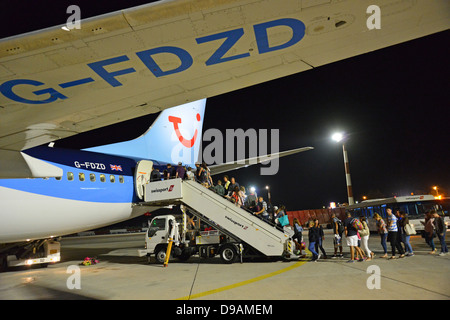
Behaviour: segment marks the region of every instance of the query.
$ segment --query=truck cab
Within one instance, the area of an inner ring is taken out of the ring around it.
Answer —
[[[146,239],[147,249],[151,250],[155,250],[156,245],[167,240],[169,235],[168,231],[169,231],[168,219],[174,216],[161,216],[153,219],[150,224],[148,228]]]
[[[175,216],[172,215],[156,216],[150,223],[145,239],[146,248],[148,256],[154,252],[156,258],[158,262],[164,262],[168,243],[171,236],[175,246],[179,246],[179,222],[177,222]]]

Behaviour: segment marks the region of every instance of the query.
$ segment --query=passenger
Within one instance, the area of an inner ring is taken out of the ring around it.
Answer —
[[[311,252],[313,256],[311,261],[315,261],[319,260],[320,256],[319,255],[315,250],[315,244],[318,240],[320,238],[319,231],[315,226],[315,225],[314,221],[309,221],[308,228],[309,226],[309,231],[308,235],[309,241],[309,246],[308,248],[310,252]]]
[[[397,209],[395,215],[397,218],[397,227],[398,231],[397,238],[398,246],[401,246],[404,252],[406,252],[406,245],[404,242],[404,232],[402,226],[402,216],[400,210]],[[403,246],[402,244],[403,242]]]
[[[263,204],[258,201],[258,198],[254,204],[254,205],[251,209],[251,210],[256,216],[261,217],[262,217],[262,212],[263,214],[264,209],[262,205]]]
[[[435,212],[436,211],[432,210],[426,213],[425,222],[420,221],[424,226],[424,231],[423,235],[427,244],[431,247],[432,251],[428,253],[430,254],[435,254],[436,250],[433,238],[435,237],[434,222],[434,218],[433,216]]]
[[[195,163],[196,168],[195,173],[195,181],[199,183],[201,183],[201,178],[200,180],[201,174],[202,167],[201,169],[200,164],[200,163],[196,162],[198,163]]]
[[[203,184],[207,183],[207,174],[205,166],[201,165],[198,163],[196,163],[197,170],[196,173],[196,179],[199,183]]]
[[[161,175],[158,169],[154,167],[153,166],[150,178],[151,183],[152,182],[157,181],[161,181]]]
[[[338,257],[337,255],[337,251],[338,247],[340,252],[339,257],[343,257],[342,238],[342,233],[344,232],[344,228],[341,220],[337,218],[335,213],[333,212],[331,216],[332,222],[332,226],[334,234],[334,240],[333,238],[334,248],[334,255],[331,257],[334,258]]]
[[[245,206],[245,202],[247,197],[246,195],[245,188],[244,186],[240,186],[239,195],[244,206]]]
[[[222,181],[220,180],[218,180],[216,185],[213,187],[212,188],[216,193],[222,196],[225,196],[225,189],[222,184]]]
[[[388,239],[391,245],[391,249],[392,253],[390,259],[395,259],[396,257],[396,249],[398,250],[400,254],[400,258],[404,258],[404,253],[403,249],[397,240],[398,233],[397,220],[396,216],[392,213],[392,209],[388,208],[386,209],[387,215]]]
[[[294,217],[293,222],[294,231],[294,235],[292,238],[295,244],[296,244],[297,254],[298,255],[302,255],[302,245],[303,239],[302,235],[303,229],[298,219]]]
[[[241,207],[243,204],[240,197],[239,196],[239,187],[237,186],[235,186],[233,191],[231,197],[230,196],[232,202],[235,203],[236,206]]]
[[[350,212],[346,212],[347,217],[344,221],[345,237],[346,235],[347,244],[350,248],[350,251],[351,259],[346,262],[354,262],[355,260],[355,250],[357,250],[358,241],[357,230],[353,227],[352,222],[353,219]]]
[[[275,225],[276,223],[276,215],[279,208],[277,207],[279,206],[273,206],[272,212],[273,211],[271,219],[273,220],[271,220]]]
[[[435,228],[437,237],[438,236],[441,246],[441,251],[439,255],[440,256],[446,255],[448,252],[448,248],[445,241],[446,231],[447,227],[443,215],[440,216],[437,212],[434,215],[435,222],[434,220]]]
[[[372,260],[374,256],[374,253],[369,249],[368,245],[368,241],[370,236],[370,232],[369,228],[367,224],[366,216],[362,216],[361,215],[360,220],[363,226],[363,229],[358,231],[361,237],[361,240],[362,250],[366,253],[368,261]]]
[[[285,206],[283,205],[281,205],[276,211],[274,214],[275,214],[275,222],[278,226],[282,227],[281,223],[280,223],[279,219],[285,215]]]
[[[166,180],[170,179],[175,178],[176,174],[176,171],[174,167],[169,163],[168,165],[167,163],[167,176],[165,177],[165,181]]]
[[[210,170],[205,162],[204,163],[203,161],[202,166],[205,170],[206,176],[206,180],[205,182],[210,186],[208,187],[212,187],[214,185],[213,182],[211,175]]]
[[[318,252],[319,252],[319,248],[322,253],[323,253],[324,259],[327,259],[327,256],[325,251],[322,245],[325,238],[322,226],[319,223],[319,221],[316,217],[314,220],[315,226],[319,231],[319,236],[318,240],[315,245],[315,251]]]
[[[186,170],[184,166],[183,167],[181,162],[179,162],[177,168],[176,167],[176,172],[175,177],[178,178],[182,178],[180,179],[184,180],[186,176]]]
[[[237,188],[238,186],[238,192],[239,190],[239,184],[236,182],[234,177],[231,177],[230,184],[228,189],[229,191],[229,196],[230,194],[230,193],[234,192],[236,186]]]
[[[225,174],[223,178],[224,180],[224,187],[227,195],[228,195],[230,190],[229,189],[230,182],[228,176],[226,175]]]
[[[245,205],[246,208],[250,209],[254,206],[257,201],[257,197],[255,191],[255,190],[253,187],[249,189],[250,193],[246,198]]]
[[[267,208],[267,204],[264,200],[262,196],[259,197],[259,202],[262,206],[263,210],[262,215],[261,213],[263,219],[266,221],[269,221],[269,214]]]
[[[170,176],[169,171],[168,173],[167,169],[164,169],[163,174],[163,180],[168,180]]]
[[[379,235],[380,233],[381,240],[381,244],[384,251],[384,255],[380,257],[382,258],[387,258],[387,246],[386,242],[388,233],[386,226],[386,224],[382,218],[377,212],[376,214],[375,212],[374,217],[377,222],[377,228]]]
[[[196,181],[195,180],[195,176],[193,172],[192,171],[191,167],[188,167],[186,173],[187,179],[192,180]]]
[[[365,257],[362,253],[361,255],[362,250],[361,247],[361,237],[359,233],[359,230],[357,230],[358,243],[356,248],[356,260],[362,262],[360,261],[364,261]]]
[[[407,234],[405,230],[406,225],[410,224],[409,223],[409,219],[407,214],[403,212],[401,212],[402,219],[401,223],[401,227],[403,231],[403,241],[405,245],[406,256],[414,256],[413,250],[411,245],[410,242],[410,235]]]

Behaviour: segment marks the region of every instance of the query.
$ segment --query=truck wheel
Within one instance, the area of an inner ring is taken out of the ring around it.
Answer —
[[[236,261],[238,257],[237,251],[235,246],[231,244],[225,244],[220,248],[219,253],[221,259],[224,263],[229,264],[230,264]]]
[[[163,264],[165,262],[166,256],[167,247],[163,246],[161,246],[155,250],[155,256],[156,260],[158,263]]]
[[[191,251],[189,250],[184,249],[181,254],[181,255],[178,256],[178,259],[181,261],[186,261],[190,258],[191,254]]]

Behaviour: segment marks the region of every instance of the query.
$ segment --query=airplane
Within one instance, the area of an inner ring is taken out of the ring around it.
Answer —
[[[141,206],[144,196],[143,185],[149,183],[153,167],[163,173],[168,164],[176,164],[182,162],[193,167],[199,158],[206,99],[175,107],[164,109],[144,135],[132,140],[80,150],[57,148],[53,144],[38,146],[23,151],[23,156],[30,164],[30,168],[49,173],[49,177],[39,178],[0,179],[0,244],[0,254],[4,253],[3,258],[12,253],[17,256],[31,253],[21,247],[42,247],[42,241],[60,236],[105,226],[139,216],[161,208]],[[253,164],[260,163],[276,158],[313,149],[311,146],[277,153],[259,156],[257,160],[252,158],[245,162],[235,162],[211,165],[211,175]],[[33,259],[23,259],[29,261]]]
[[[107,154],[92,150],[72,151],[53,148],[47,144],[59,139],[150,113],[162,112],[160,117],[167,109],[292,74],[448,29],[450,25],[450,4],[447,0],[425,1],[404,1],[392,0],[378,1],[382,28],[371,30],[367,23],[372,14],[367,10],[375,1],[357,0],[307,0],[297,1],[255,0],[165,0],[82,20],[80,29],[64,29],[58,26],[0,40],[0,206],[10,205],[1,209],[0,243],[24,242],[52,237],[82,229],[86,230],[139,215],[137,208],[132,208],[138,189],[134,186],[135,168],[140,160],[151,161],[156,167],[170,161],[158,159],[158,154],[137,158]],[[185,119],[174,114],[166,127],[180,134],[182,125],[174,118]],[[94,199],[115,199],[109,207]],[[200,125],[203,116],[199,110],[200,121],[193,115],[193,127]],[[190,146],[192,134],[178,141]],[[81,200],[85,205],[74,210],[74,202]],[[41,201],[42,197],[52,197],[52,202]],[[97,183],[104,184],[99,188],[93,187]]]

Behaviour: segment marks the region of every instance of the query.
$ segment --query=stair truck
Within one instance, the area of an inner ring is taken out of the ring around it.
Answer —
[[[170,204],[175,205],[179,204],[183,212],[180,216],[170,215],[156,216],[151,220],[145,239],[145,249],[138,250],[139,256],[150,256],[154,255],[157,262],[164,263],[169,242],[172,241],[171,257],[186,261],[191,256],[197,254],[201,257],[208,258],[218,255],[224,263],[232,263],[247,257],[263,256],[289,259],[296,256],[292,230],[288,228],[281,230],[274,225],[257,217],[250,212],[238,207],[233,203],[198,183],[194,181],[183,181],[179,179],[173,179],[164,181],[150,182],[144,186],[145,195],[144,202],[140,205],[161,206]],[[211,230],[206,230],[202,224],[209,226]],[[187,212],[193,216],[189,219]]]

